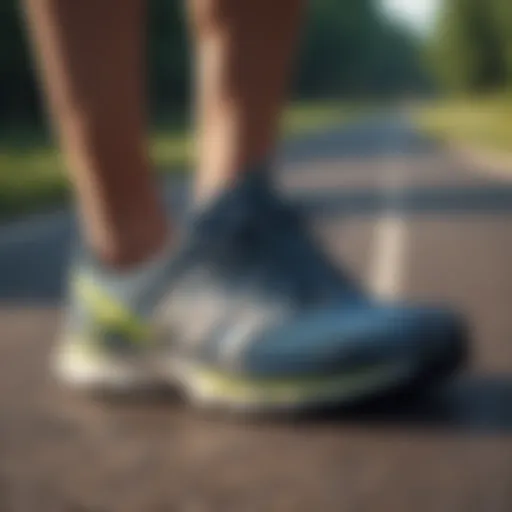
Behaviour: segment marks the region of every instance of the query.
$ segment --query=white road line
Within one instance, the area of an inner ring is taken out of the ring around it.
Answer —
[[[404,267],[406,260],[405,256],[406,248],[407,228],[405,219],[397,215],[393,215],[385,214],[385,216],[379,220],[376,227],[373,258],[371,272],[371,287],[375,295],[382,298],[395,299],[399,297],[403,291],[404,287]]]
[[[390,161],[381,170],[383,180],[382,185],[382,192],[384,196],[385,210],[382,217],[376,222],[370,273],[370,286],[375,295],[381,298],[398,299],[404,292],[407,257],[407,243],[408,233],[406,220],[399,210],[401,196],[406,178],[406,165],[404,151],[406,142],[403,132],[403,128],[390,129],[389,148]]]

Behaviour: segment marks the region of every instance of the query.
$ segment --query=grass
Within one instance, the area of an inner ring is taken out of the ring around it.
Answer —
[[[63,166],[57,149],[49,143],[44,141],[42,135],[33,132],[16,130],[8,133],[0,133],[0,219],[59,205],[66,201],[69,194],[69,189],[63,170]],[[283,135],[287,138],[316,131],[341,122],[356,112],[356,107],[337,102],[317,102],[315,103],[298,103],[290,105],[283,118]],[[151,138],[151,153],[156,168],[168,173],[181,172],[192,164],[192,146],[190,136],[185,127],[171,127],[161,125],[154,129]]]
[[[497,96],[445,100],[424,105],[417,111],[417,120],[421,128],[438,139],[512,154],[512,96],[496,95]]]

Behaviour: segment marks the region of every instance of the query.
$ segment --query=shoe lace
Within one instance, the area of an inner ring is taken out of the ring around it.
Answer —
[[[358,293],[359,286],[344,272],[336,267],[315,241],[306,224],[305,218],[300,209],[278,196],[269,185],[255,189],[233,208],[226,208],[222,216],[213,216],[203,228],[209,248],[217,247],[221,250],[227,247],[232,249],[223,253],[222,261],[232,269],[241,261],[246,265],[249,261],[260,282],[267,284],[273,289],[283,293],[300,304],[314,304],[336,298],[341,298]]]
[[[359,286],[349,274],[335,265],[330,257],[323,251],[322,246],[314,236],[302,209],[279,197],[270,196],[270,203],[266,213],[269,219],[266,223],[268,236],[272,239],[282,262],[287,266],[289,272],[300,285],[301,293],[307,297],[308,302],[320,302],[337,298],[341,298],[358,294]]]

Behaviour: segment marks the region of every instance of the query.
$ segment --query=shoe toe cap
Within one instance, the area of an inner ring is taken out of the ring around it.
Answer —
[[[335,307],[310,313],[294,321],[272,328],[247,344],[238,357],[238,367],[245,372],[261,376],[320,374],[333,373],[381,363],[403,362],[418,367],[441,364],[447,359],[457,357],[465,351],[466,337],[465,325],[457,315],[447,310],[437,308],[402,306],[386,306],[368,304],[351,307]]]

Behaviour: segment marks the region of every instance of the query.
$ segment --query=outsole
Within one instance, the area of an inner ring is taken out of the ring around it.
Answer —
[[[443,353],[432,354],[430,360],[418,359],[422,363],[412,361],[390,362],[333,375],[314,378],[288,379],[253,379],[227,374],[188,362],[174,360],[172,368],[136,358],[110,361],[101,356],[96,357],[86,351],[63,349],[61,347],[80,346],[61,343],[53,359],[53,369],[60,381],[75,389],[101,396],[127,396],[149,392],[153,389],[161,391],[164,386],[183,395],[189,403],[202,410],[257,415],[307,412],[312,410],[348,407],[387,395],[403,393],[413,395],[447,379],[468,359],[467,329],[463,328],[457,331]]]
[[[211,411],[224,411],[249,414],[296,411],[314,406],[350,403],[374,394],[379,390],[395,386],[400,381],[409,380],[413,370],[410,365],[395,363],[391,365],[381,365],[356,372],[329,376],[317,379],[268,381],[253,381],[229,377],[203,369],[183,370],[178,382],[190,402],[200,409]]]
[[[145,380],[128,378],[112,380],[113,373],[105,366],[102,378],[86,379],[76,379],[77,371],[62,361],[57,361],[57,375],[65,384],[97,397],[116,398],[148,395],[153,389],[162,392],[163,386],[185,397],[186,401],[205,413],[270,417],[288,414],[304,414],[325,410],[348,408],[381,397],[398,394],[414,395],[451,377],[468,357],[463,342],[450,353],[421,367],[396,363],[392,366],[367,368],[364,373],[335,375],[305,384],[304,380],[296,381],[249,381],[226,376],[203,368],[192,368],[181,365],[173,370],[171,377],[160,376]]]

